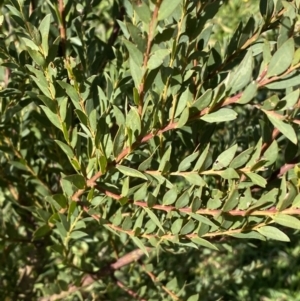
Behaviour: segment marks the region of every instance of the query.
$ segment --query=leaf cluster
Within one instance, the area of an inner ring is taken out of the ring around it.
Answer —
[[[221,39],[214,25],[220,10],[228,5],[220,1],[159,0],[123,1],[39,1],[4,0],[1,19],[0,52],[2,75],[0,118],[0,162],[1,223],[0,242],[6,263],[1,276],[14,275],[4,285],[3,294],[20,299],[24,294],[44,300],[64,298],[72,293],[81,298],[90,293],[114,300],[124,294],[132,298],[170,299],[196,301],[201,289],[190,290],[170,266],[169,254],[182,254],[205,248],[216,250],[224,248],[223,239],[259,240],[266,244],[266,240],[290,241],[287,229],[300,230],[299,157],[299,101],[300,57],[298,29],[300,1],[259,1],[260,16],[249,16],[239,23],[229,39]],[[31,282],[27,289],[12,293],[13,283],[26,283]]]

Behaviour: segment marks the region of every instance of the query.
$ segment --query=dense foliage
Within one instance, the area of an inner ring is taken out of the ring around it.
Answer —
[[[294,288],[290,291],[269,290],[258,280],[273,272],[270,261],[264,262],[265,249],[272,250],[283,271],[294,264],[277,254],[300,228],[300,195],[299,134],[300,82],[299,15],[300,1],[264,0],[251,2],[207,0],[106,0],[63,1],[5,0],[2,4],[0,50],[1,67],[0,144],[0,203],[1,211],[0,250],[0,295],[9,300],[209,300],[274,300],[291,300],[297,288],[294,275],[285,279]],[[296,240],[290,247],[294,257],[299,251]],[[255,283],[256,270],[265,265],[263,271]],[[223,265],[221,254],[226,254],[229,265]],[[228,23],[230,11],[234,12],[232,23]],[[249,289],[250,285],[258,287],[253,294]],[[240,268],[234,265],[241,260],[244,266]],[[260,250],[259,261],[253,257]]]

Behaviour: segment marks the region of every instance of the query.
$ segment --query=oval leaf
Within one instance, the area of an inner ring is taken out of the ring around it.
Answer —
[[[234,110],[226,108],[223,108],[215,112],[202,116],[200,119],[209,123],[220,122],[229,121],[233,120],[237,118],[237,114]]]
[[[276,240],[289,242],[290,240],[288,236],[284,233],[278,229],[274,227],[270,226],[263,226],[265,227],[258,228],[257,231],[261,234],[268,238]]]

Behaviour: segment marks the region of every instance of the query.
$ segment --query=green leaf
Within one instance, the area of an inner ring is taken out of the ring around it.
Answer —
[[[264,86],[268,89],[270,89],[279,90],[284,89],[296,86],[298,86],[300,81],[300,75],[298,74],[295,76],[291,76],[290,74],[282,78],[278,78],[278,81],[273,82]]]
[[[57,202],[61,208],[66,208],[68,203],[68,201],[66,197],[64,196],[66,195],[60,194],[56,194],[52,196],[53,200],[55,200],[55,202]]]
[[[177,124],[177,128],[182,128],[187,122],[189,118],[189,109],[187,106],[183,111],[181,115]]]
[[[63,192],[69,197],[71,197],[76,190],[76,189],[72,184],[72,183],[68,181],[63,178],[62,178],[60,182]]]
[[[265,188],[267,184],[267,181],[261,176],[255,173],[248,172],[247,174],[246,172],[246,176],[250,178],[250,179],[253,183],[254,184],[255,184],[261,187]]]
[[[42,73],[36,75],[39,77],[30,76],[38,87],[43,94],[49,98],[52,99],[52,96],[48,88],[48,84],[46,80],[46,79]]]
[[[72,183],[76,188],[80,189],[84,189],[86,185],[86,184],[85,180],[83,176],[78,174],[74,174],[76,175],[71,175],[64,177],[64,180],[66,180]]]
[[[88,125],[88,118],[86,114],[80,109],[76,109],[74,110],[77,116],[81,123],[87,127]]]
[[[141,121],[140,116],[136,108],[132,107],[131,108],[127,115],[126,116],[126,126],[131,129],[133,133],[135,138],[136,138],[140,135],[141,131]]]
[[[74,156],[73,150],[67,145],[64,143],[58,140],[54,140],[60,147],[65,153],[69,158],[73,158]]]
[[[147,204],[148,208],[152,208],[155,204],[156,206],[157,200],[157,199],[150,191],[147,196]]]
[[[193,114],[195,109],[199,112],[205,108],[207,108],[211,102],[212,100],[213,94],[212,89],[209,89],[205,91],[205,93],[200,96],[196,101],[192,103],[192,107],[191,108]]]
[[[35,51],[39,51],[39,47],[31,40],[27,38],[21,38],[21,40],[27,48],[28,49],[34,50]]]
[[[250,158],[252,153],[253,153],[254,148],[252,147],[244,151],[234,158],[231,162],[229,166],[229,167],[234,169],[239,168],[246,164]]]
[[[26,165],[26,162],[20,162],[14,161],[10,161],[10,164],[15,167],[21,170],[28,171],[28,169]]]
[[[84,237],[88,236],[88,234],[82,231],[73,231],[70,236],[71,239],[78,240]]]
[[[235,93],[245,87],[250,81],[252,77],[253,67],[253,57],[252,50],[250,49],[240,64],[237,68],[235,72],[231,75],[229,79],[227,88],[230,88],[230,93]]]
[[[51,231],[51,227],[48,225],[46,224],[40,227],[35,231],[34,230],[33,237],[34,239],[41,238],[39,237],[44,237],[46,235]]]
[[[144,171],[148,169],[151,165],[152,159],[153,161],[153,156],[155,152],[153,152],[148,158],[139,165],[138,170],[140,171]]]
[[[289,68],[292,62],[294,53],[294,41],[292,37],[282,44],[282,45],[275,53],[272,57],[272,58],[268,67],[267,76],[270,77],[282,74],[284,72]]]
[[[276,201],[278,193],[278,189],[272,189],[272,190],[265,194],[261,196],[261,197],[258,201],[248,208],[247,213],[250,212],[255,209],[262,207],[266,207],[266,205],[270,206],[271,205]]]
[[[206,183],[201,176],[197,173],[185,173],[181,175],[190,183],[190,184],[200,186],[204,186],[208,185]]]
[[[66,215],[59,213],[58,215],[60,220],[63,227],[66,231],[69,231],[70,227],[70,223],[67,219]]]
[[[173,222],[173,223],[171,227],[171,231],[173,235],[175,235],[179,233],[182,227],[183,221],[183,219],[179,218],[177,219]]]
[[[166,192],[163,197],[163,205],[170,205],[174,203],[176,201],[177,197],[178,193],[177,195],[177,190],[175,186],[174,187]]]
[[[96,109],[94,109],[90,112],[89,117],[89,122],[91,129],[95,134],[97,130],[97,121],[98,123],[97,113]]]
[[[148,253],[147,249],[143,243],[139,238],[134,236],[130,236],[130,237],[138,248],[142,250],[147,257],[149,257],[149,253]]]
[[[252,231],[248,232],[236,233],[229,234],[230,236],[243,239],[257,239],[265,241],[266,240],[264,236],[254,231]]]
[[[49,36],[50,26],[51,18],[51,14],[47,14],[41,22],[39,26],[39,30],[41,34],[42,42],[42,48],[44,52],[45,57],[47,57],[49,48],[48,42]]]
[[[215,112],[207,114],[201,117],[200,119],[204,121],[209,123],[220,122],[230,121],[235,119],[237,118],[237,114],[234,110],[226,108],[221,108],[221,109]]]
[[[191,238],[191,241],[194,242],[194,243],[207,248],[211,249],[216,250],[218,251],[219,249],[214,245],[208,241],[202,238],[198,237],[195,237]]]
[[[246,166],[249,167],[253,166],[259,159],[261,155],[262,141],[262,136],[257,143],[253,152],[251,156],[251,159],[247,162]]]
[[[292,204],[292,207],[295,208],[300,208],[300,194],[298,194],[294,200]]]
[[[191,163],[199,156],[199,151],[196,152],[183,159],[179,165],[178,170],[180,172],[185,171],[191,167]]]
[[[19,10],[18,10],[13,6],[7,4],[7,5],[4,6],[9,9],[12,14],[13,15],[19,17],[22,21],[23,19],[23,17]],[[25,24],[21,23],[20,26],[22,26]]]
[[[181,2],[182,4],[182,0],[163,0],[162,3],[159,8],[158,16],[157,20],[159,21],[167,19],[174,11],[179,5]]]
[[[257,94],[258,84],[255,82],[251,82],[243,92],[242,95],[237,102],[237,103],[242,104],[246,104],[250,102]]]
[[[253,172],[263,170],[263,168],[267,162],[267,160],[263,159],[261,159],[251,166],[250,171]]]
[[[203,223],[212,227],[215,227],[215,224],[208,218],[202,215],[196,213],[188,212],[186,213],[194,219],[199,221],[199,222]]]
[[[188,205],[189,201],[189,193],[190,192],[186,191],[177,199],[179,200],[177,200],[175,205],[176,209],[179,209],[184,207]]]
[[[32,23],[28,22],[26,22],[26,28],[30,36],[30,37],[34,43],[38,46],[40,46],[42,42],[41,39],[41,35],[39,31]]]
[[[61,130],[62,129],[61,124],[61,122],[58,116],[51,111],[48,107],[44,106],[40,105],[42,106],[40,106],[46,115],[47,117],[52,123],[54,125],[59,129]]]
[[[237,150],[238,145],[236,144],[234,145],[219,155],[213,165],[213,169],[216,170],[220,170],[228,166],[233,159]]]
[[[260,0],[260,6],[259,4],[260,12],[265,21],[267,21],[272,17],[274,9],[274,0]]]
[[[168,162],[169,162],[172,149],[171,144],[166,151],[165,151],[163,156],[160,162],[160,164],[158,169],[159,171],[163,172],[167,163]]]
[[[72,200],[69,205],[68,210],[67,220],[71,222],[73,219],[77,217],[78,213],[77,206],[77,202]]]
[[[200,171],[202,167],[202,166],[205,161],[207,157],[210,146],[209,142],[202,152],[193,169],[193,171]]]
[[[151,20],[151,12],[147,4],[143,1],[140,1],[138,5],[133,2],[133,8],[134,10],[137,14],[143,23],[149,24]]]
[[[123,34],[126,39],[130,39],[130,35],[128,31],[128,29],[125,23],[119,20],[116,20],[118,24],[119,25],[121,30],[122,30]]]
[[[238,189],[232,189],[232,190],[229,195],[222,208],[222,211],[225,212],[229,211],[233,209],[238,205],[239,201],[239,193]]]
[[[176,109],[174,117],[177,117],[183,112],[187,105],[188,100],[192,98],[192,95],[188,86],[182,94],[181,94],[177,103]]]
[[[223,179],[228,180],[235,179],[239,179],[240,177],[238,173],[232,168],[226,168],[226,169],[221,171],[221,172],[218,173]]]
[[[195,224],[193,220],[191,218],[182,228],[180,232],[180,235],[186,235],[194,231],[195,227]]]
[[[27,50],[29,54],[34,61],[38,66],[44,67],[46,63],[45,59],[42,54],[38,51],[28,48]]]
[[[126,216],[122,224],[122,229],[127,230],[131,230],[132,228],[132,220],[130,216]]]
[[[264,154],[264,157],[267,161],[266,166],[269,166],[276,162],[277,158],[279,153],[278,144],[276,140],[274,140],[270,146],[267,149]]]
[[[167,49],[158,49],[151,54],[147,64],[147,68],[150,70],[152,70],[157,68],[163,64],[163,60],[170,54],[170,51]]]
[[[130,68],[131,74],[135,84],[135,87],[139,87],[140,84],[142,80],[144,72],[142,67],[141,64],[137,64],[133,58],[131,56],[129,61],[130,65]]]
[[[120,155],[123,150],[126,139],[124,126],[122,124],[119,128],[117,133],[114,139],[113,144],[113,153],[115,158],[116,158]]]
[[[276,128],[285,136],[289,139],[292,143],[297,144],[297,137],[294,128],[289,124],[272,115],[267,111],[263,111],[267,114],[267,116],[270,121],[274,126]]]
[[[270,226],[263,226],[265,227],[258,228],[257,231],[261,234],[268,238],[281,241],[289,242],[290,240],[288,236],[284,233],[278,229],[274,227]]]
[[[274,221],[279,224],[283,226],[284,226],[295,229],[300,230],[300,220],[293,216],[288,215],[280,213],[277,214],[273,216],[271,216]]]
[[[297,102],[299,98],[300,90],[300,89],[296,89],[296,90],[292,92],[287,95],[282,99],[281,100],[285,105],[279,110],[282,111],[293,108],[294,106]]]
[[[157,227],[159,227],[162,232],[165,233],[165,232],[159,220],[155,214],[148,208],[147,207],[143,207],[144,211],[145,210],[149,217],[154,223]]]
[[[65,90],[67,94],[70,98],[72,102],[76,109],[81,110],[83,110],[82,109],[79,103],[80,101],[79,95],[78,94],[75,88],[69,84],[63,81],[58,80],[57,83]]]
[[[143,60],[143,55],[141,51],[131,42],[124,39],[123,38],[123,43],[124,43],[129,53],[130,57],[135,63],[138,66],[142,66]]]
[[[199,301],[199,294],[195,294],[195,295],[190,296],[187,301]]]
[[[125,123],[125,117],[123,113],[117,106],[113,105],[113,111],[116,118],[116,122],[118,126],[124,125]]]
[[[126,166],[120,165],[116,165],[116,168],[122,173],[127,176],[130,176],[134,178],[139,178],[147,180],[147,177],[139,171],[135,169]]]

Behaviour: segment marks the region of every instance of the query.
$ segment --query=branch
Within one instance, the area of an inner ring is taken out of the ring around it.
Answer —
[[[116,282],[118,286],[122,289],[132,297],[140,301],[146,301],[145,299],[141,299],[138,295],[138,294],[126,287],[125,283],[124,285],[120,280],[116,280],[118,281]]]
[[[155,137],[160,135],[165,132],[176,129],[179,122],[173,122],[173,121],[164,127],[156,131],[153,131],[138,139],[131,147],[127,147],[123,149],[123,150],[114,161],[108,164],[107,170],[113,167],[126,157],[131,151]],[[240,92],[235,95],[227,98],[222,102],[220,102],[215,106],[213,111],[218,109],[229,105],[236,104],[242,96],[244,92]],[[267,71],[264,70],[257,80],[260,89],[267,84],[280,79],[282,77],[275,76],[268,79],[264,79]],[[87,187],[93,187],[96,185],[96,181],[102,176],[102,171],[98,171],[91,179],[87,180]],[[208,113],[209,108],[205,108],[200,112],[190,117],[188,121],[189,122],[200,119],[203,116]],[[279,134],[278,130],[275,129],[272,137],[272,141],[264,144],[262,148],[262,153],[266,151],[271,144],[271,143]],[[83,189],[79,190],[73,195],[72,200],[79,201],[80,196],[86,191]],[[292,72],[296,69],[300,67],[300,63],[292,67],[291,67],[283,74],[280,76],[285,76]],[[293,122],[299,124],[300,122],[298,119]]]
[[[61,41],[60,43],[62,50],[62,56],[65,57],[66,53],[66,28],[65,15],[64,4],[63,0],[58,0],[58,8],[60,16],[59,28]]]
[[[200,209],[194,212],[192,210],[190,207],[182,208],[176,208],[175,206],[165,205],[158,205],[160,204],[150,207],[153,209],[161,210],[166,212],[177,211],[185,213],[193,213],[201,215],[218,216],[222,214],[233,216],[267,216],[271,217],[279,212],[275,207],[265,210],[239,210],[237,209],[226,211],[225,212],[221,209]],[[98,186],[95,187],[107,196],[111,197],[112,199],[119,200],[122,196],[109,191]],[[300,215],[300,209],[291,207],[287,209],[280,211],[281,214],[294,215]],[[128,203],[144,208],[149,208],[146,202],[140,201],[128,200]]]
[[[143,268],[145,273],[149,276],[155,285],[156,285],[160,282],[159,281],[155,275],[151,272],[146,269],[145,265],[142,265]],[[170,296],[171,296],[172,299],[175,300],[179,301],[180,300],[179,297],[175,296],[177,295],[175,294],[166,287],[163,285],[161,285],[162,289]]]
[[[251,231],[256,230],[267,225],[274,223],[274,222],[275,221],[271,220],[267,222],[263,222],[254,226],[243,227],[235,229],[233,229],[222,231],[222,230],[214,232],[209,232],[201,236],[201,238],[213,238],[218,236],[231,235],[239,233],[243,233]],[[173,240],[178,241],[178,235],[170,234],[170,233],[162,235],[158,233],[152,234],[146,234],[144,233],[139,235],[139,237],[145,238],[149,239],[154,237],[155,238],[159,240],[159,241],[164,240],[172,241]],[[133,230],[124,230],[123,228],[116,226],[112,224],[107,224],[105,225],[118,232],[120,232],[125,233],[130,236],[136,236],[135,231]],[[186,239],[190,239],[197,238],[199,237],[198,233],[190,233],[192,234],[182,235],[181,238]]]
[[[149,59],[151,48],[157,21],[158,13],[162,0],[157,0],[155,6],[149,26],[149,30],[146,51],[144,55],[143,66],[144,70],[146,70]],[[138,89],[139,95],[139,101],[138,110],[140,115],[142,115],[143,106],[143,102],[145,93],[144,87],[145,89],[145,82],[147,74],[147,72],[145,71],[144,75]]]

